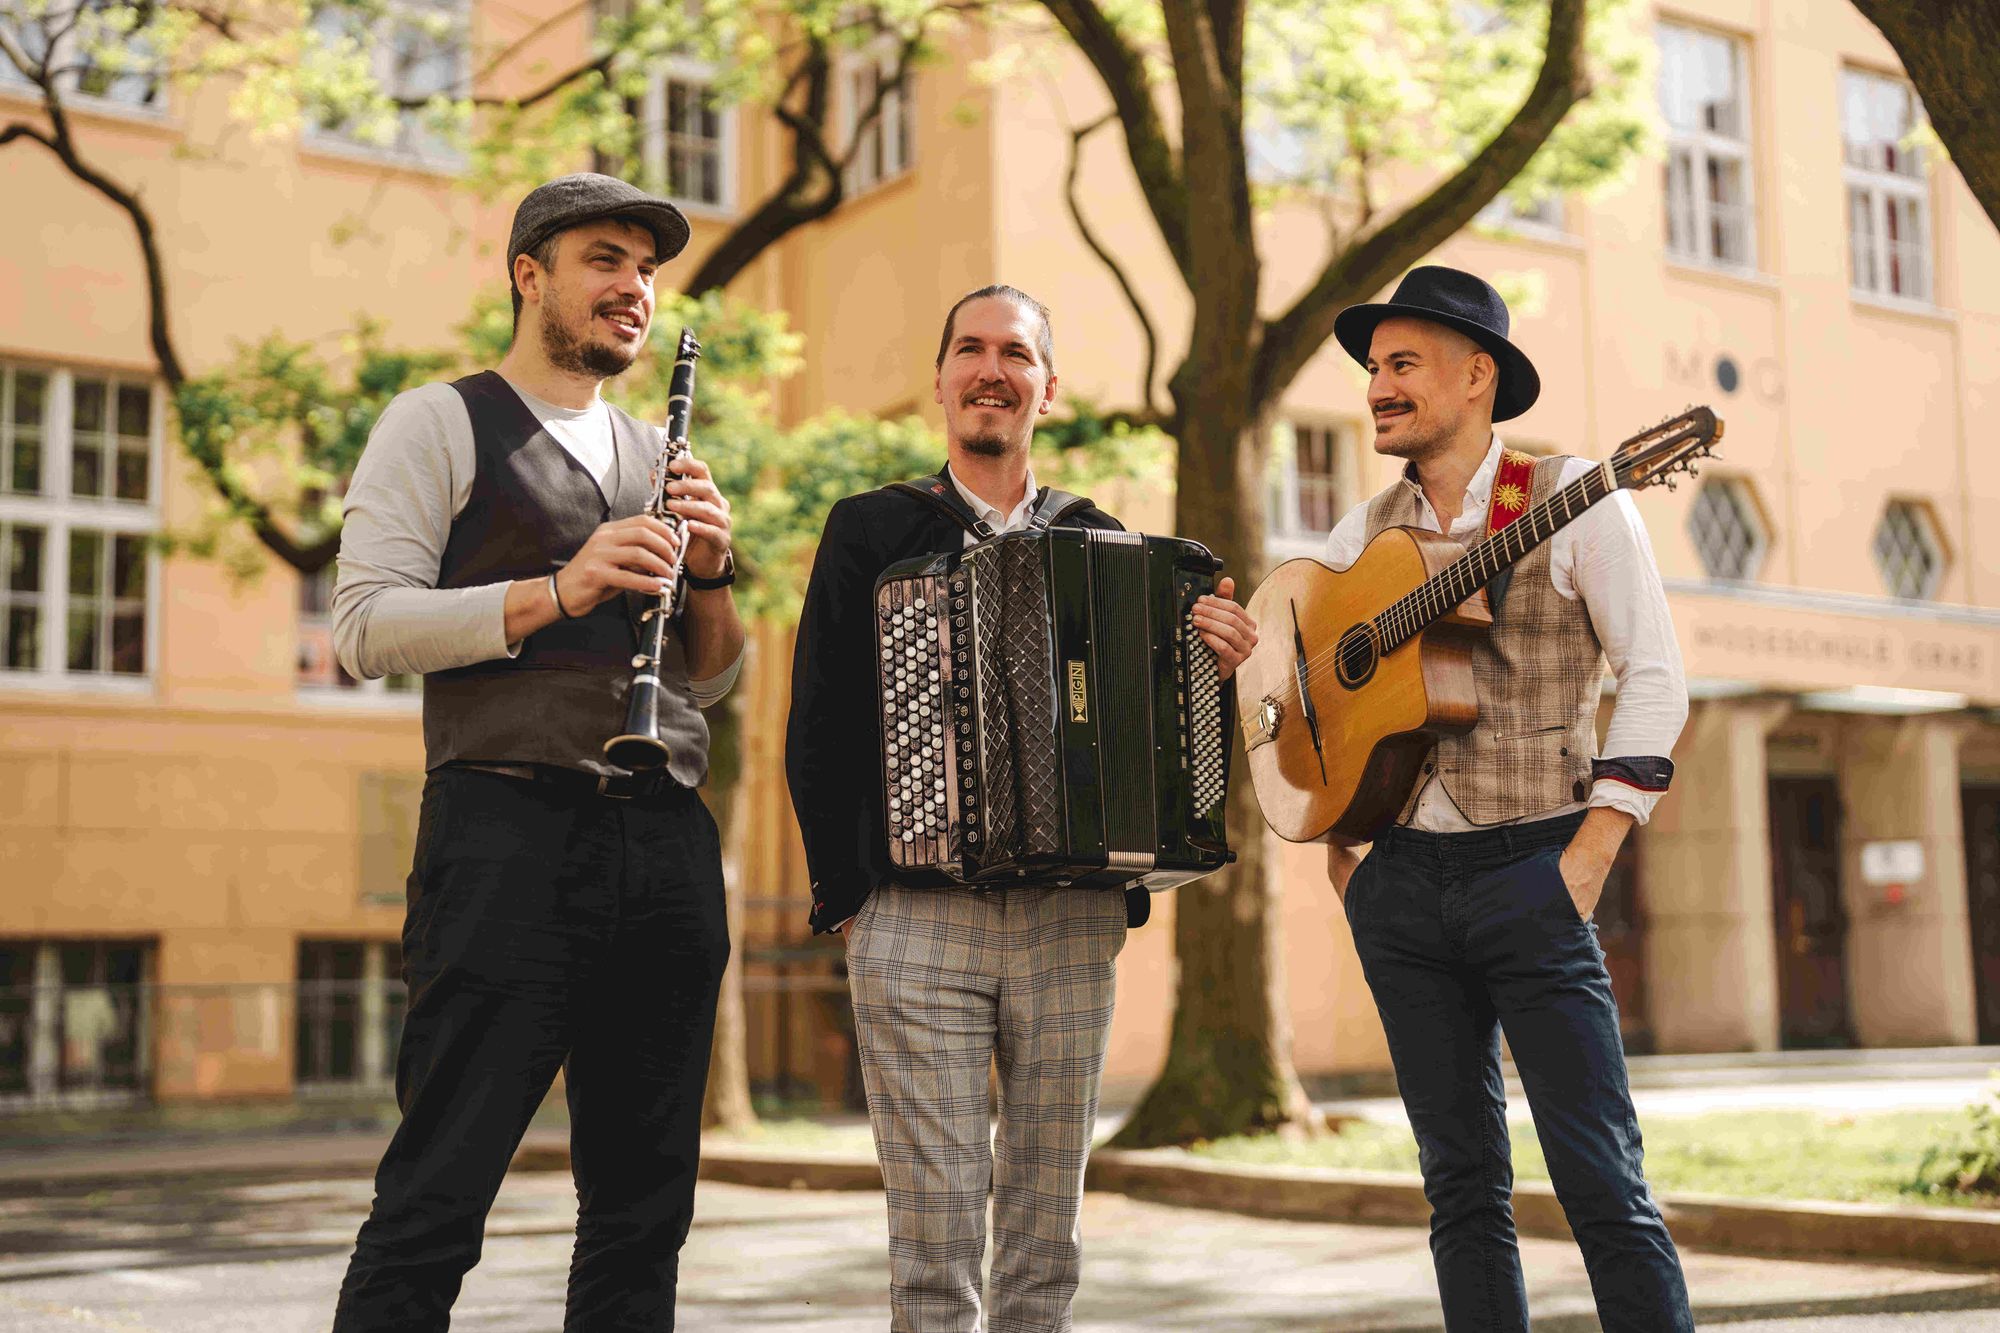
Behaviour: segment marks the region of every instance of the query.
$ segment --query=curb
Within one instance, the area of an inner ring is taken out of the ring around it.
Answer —
[[[1961,1266],[2000,1266],[2000,1214],[1957,1209],[1868,1204],[1756,1201],[1701,1194],[1675,1194],[1660,1197],[1662,1210],[1676,1243],[1689,1248],[1795,1257],[1873,1259]],[[1391,1173],[1319,1168],[1288,1168],[1199,1162],[1172,1151],[1102,1149],[1091,1155],[1085,1185],[1145,1200],[1291,1220],[1427,1226],[1430,1210],[1418,1177]],[[1571,1233],[1552,1186],[1541,1182],[1517,1182],[1512,1193],[1517,1229],[1522,1235],[1568,1239]]]

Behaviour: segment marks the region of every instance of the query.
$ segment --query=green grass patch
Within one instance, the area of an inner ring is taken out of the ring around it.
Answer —
[[[726,1135],[716,1130],[707,1131],[706,1140],[719,1143],[737,1143],[772,1149],[787,1149],[818,1153],[857,1153],[873,1158],[874,1151],[870,1128],[865,1121],[827,1123],[807,1118],[764,1118],[751,1130],[741,1135]]]
[[[2000,1205],[2000,1198],[1924,1192],[1914,1183],[1930,1147],[1953,1138],[1966,1119],[1960,1111],[1900,1112],[1847,1116],[1773,1110],[1646,1118],[1642,1123],[1648,1179],[1656,1191],[1709,1193],[1741,1197],[1989,1207]],[[1356,1122],[1321,1140],[1291,1141],[1275,1136],[1231,1138],[1198,1145],[1191,1151],[1210,1160],[1258,1164],[1417,1172],[1417,1146],[1407,1126]],[[1510,1125],[1516,1179],[1546,1181],[1549,1173],[1541,1147],[1530,1123]]]

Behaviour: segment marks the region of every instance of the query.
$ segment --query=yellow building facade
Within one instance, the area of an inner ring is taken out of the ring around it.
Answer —
[[[1663,126],[1656,153],[1599,196],[1495,210],[1436,256],[1531,293],[1515,331],[1545,379],[1541,403],[1503,432],[1519,448],[1602,456],[1622,438],[1691,401],[1709,401],[1729,423],[1720,458],[1697,483],[1639,497],[1668,587],[1695,700],[1672,792],[1622,863],[1600,918],[1634,1050],[1703,1051],[2000,1041],[2000,548],[2000,463],[1978,446],[2000,397],[2000,240],[1951,167],[1907,142],[1912,106],[1887,44],[1846,5],[1708,1],[1654,12]],[[399,1012],[396,941],[421,762],[414,693],[342,680],[327,656],[323,589],[274,564],[249,582],[151,541],[198,525],[209,501],[177,447],[146,338],[145,284],[129,222],[36,146],[0,150],[10,209],[0,219],[0,931],[0,1106],[146,1097],[175,1099],[382,1086]],[[1088,70],[1063,53],[996,83],[974,76],[986,39],[963,38],[904,89],[839,213],[790,237],[737,281],[737,295],[788,312],[810,359],[779,395],[793,419],[827,407],[936,418],[929,377],[939,318],[961,292],[1010,281],[1052,304],[1063,387],[1105,405],[1134,399],[1140,335],[1112,280],[1083,246],[1061,200],[1071,131],[1106,109]],[[177,339],[191,369],[209,369],[266,332],[330,340],[365,312],[400,346],[448,346],[476,291],[500,287],[510,199],[481,203],[415,126],[389,151],[319,133],[260,141],[229,126],[224,94],[113,85],[75,109],[83,151],[141,194],[159,226]],[[764,634],[745,680],[743,820],[731,861],[748,903],[745,967],[754,1079],[764,1091],[826,1103],[856,1094],[835,950],[803,939],[805,884],[780,774],[788,643]],[[1315,554],[1331,521],[1394,475],[1370,450],[1361,374],[1329,343],[1287,394],[1270,481],[1270,558]],[[1380,1032],[1316,847],[1279,852],[1293,1027],[1301,1072],[1325,1080],[1386,1068]],[[672,66],[655,91],[701,253],[781,175],[786,143],[756,107],[699,113],[700,68]],[[1080,205],[1147,294],[1170,357],[1189,312],[1110,131],[1085,143]],[[1113,1095],[1141,1087],[1161,1061],[1172,1008],[1171,897],[1126,947],[1108,1080]],[[1321,224],[1301,209],[1265,221],[1267,302],[1282,304],[1323,252]],[[494,82],[526,87],[587,48],[586,22],[575,14],[536,32]],[[472,49],[497,50],[556,14],[475,6],[466,17]],[[1129,525],[1164,528],[1171,508],[1154,495],[1118,505]],[[30,92],[0,78],[0,117],[34,120]]]

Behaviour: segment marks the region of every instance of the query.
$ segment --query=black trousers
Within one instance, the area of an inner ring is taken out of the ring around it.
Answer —
[[[564,1328],[575,1333],[673,1329],[678,1256],[691,1222],[703,1097],[728,936],[716,825],[693,791],[622,800],[449,766],[432,773],[425,785],[404,935],[404,968],[412,999],[397,1059],[397,1094],[404,1116],[379,1167],[372,1212],[360,1231],[334,1320],[335,1333],[428,1333],[445,1329],[464,1275],[479,1259],[486,1216],[521,1137],[560,1068],[565,1069],[579,1215]]]

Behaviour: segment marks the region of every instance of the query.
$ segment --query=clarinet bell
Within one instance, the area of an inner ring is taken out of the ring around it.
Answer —
[[[623,732],[605,742],[603,752],[605,759],[614,765],[637,772],[649,771],[666,766],[671,758],[670,749],[659,733],[659,683],[647,673],[635,680],[628,702],[628,713]]]

